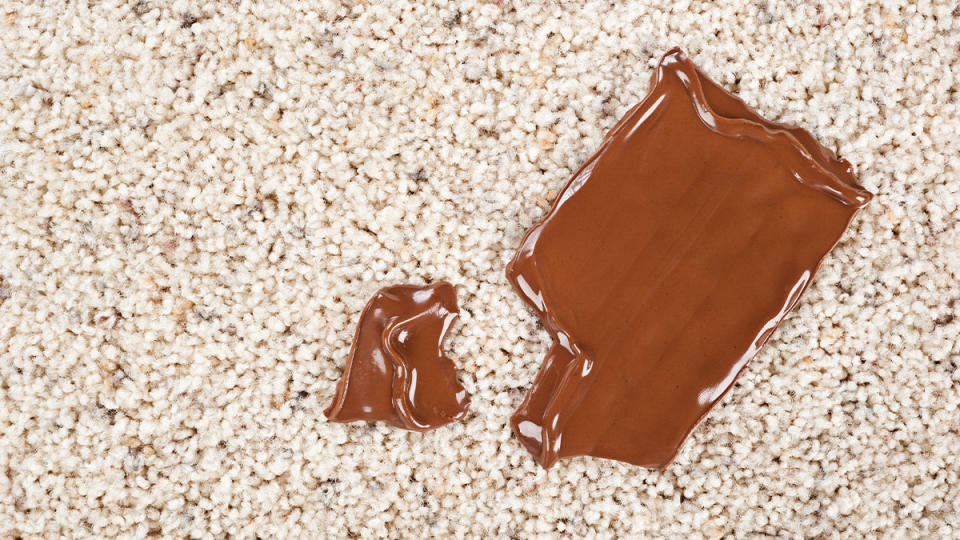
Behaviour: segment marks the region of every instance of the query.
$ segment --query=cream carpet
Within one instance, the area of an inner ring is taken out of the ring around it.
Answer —
[[[956,1],[810,2],[421,2],[392,1],[320,2],[30,0],[0,6],[0,538],[193,536],[201,538],[618,536],[687,538],[822,537],[954,537],[960,536],[960,208],[960,8]],[[507,284],[502,271],[525,230],[541,216],[560,187],[622,113],[644,96],[656,60],[673,45],[681,45],[705,72],[771,119],[801,124],[853,163],[863,184],[877,195],[830,257],[799,307],[664,473],[588,458],[571,459],[544,473],[511,436],[506,421],[533,378],[550,339]],[[378,425],[327,423],[322,415],[343,367],[360,308],[384,284],[441,280],[456,284],[463,312],[446,345],[474,401],[467,420],[423,435]]]

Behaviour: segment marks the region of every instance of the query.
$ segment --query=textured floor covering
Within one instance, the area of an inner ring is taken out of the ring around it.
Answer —
[[[482,536],[573,535],[675,537],[957,537],[960,533],[960,316],[960,95],[960,5],[950,2],[773,2],[373,2],[33,1],[0,4],[0,537],[145,537]],[[507,284],[502,271],[524,230],[542,215],[567,176],[597,147],[605,130],[644,95],[657,58],[672,45],[681,45],[705,72],[770,118],[802,124],[855,165],[862,183],[877,195],[829,259],[799,307],[664,473],[579,457],[543,473],[512,437],[506,425],[548,347],[548,337]],[[361,306],[383,284],[439,280],[456,283],[463,313],[447,345],[474,400],[467,421],[423,435],[377,425],[327,423],[321,413],[333,394]]]

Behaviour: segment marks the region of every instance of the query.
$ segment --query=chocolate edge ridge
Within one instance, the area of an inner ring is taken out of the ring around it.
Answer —
[[[770,121],[762,116],[699,70],[681,48],[675,46],[662,57],[657,68],[656,84],[651,93],[655,92],[663,78],[667,61],[674,60],[691,82],[682,81],[697,114],[706,128],[725,136],[751,136],[752,126],[757,126],[771,137],[784,137],[812,167],[837,186],[831,186],[822,182],[810,183],[798,179],[801,183],[825,194],[847,206],[863,207],[873,198],[873,194],[860,185],[851,171],[848,175],[835,173],[829,166],[818,159],[814,151],[798,138],[794,131],[802,132],[811,142],[817,145],[816,152],[840,166],[849,161],[837,159],[832,151],[825,147],[806,129]],[[748,110],[755,113],[759,119],[730,117],[718,113],[706,96],[702,84],[702,78],[719,88],[726,96],[739,101]],[[713,126],[702,118],[704,113],[731,125],[728,129]]]
[[[409,377],[409,371],[406,360],[394,347],[395,334],[397,330],[407,324],[420,313],[416,313],[413,317],[407,317],[399,321],[395,320],[390,322],[382,329],[380,338],[391,365],[393,371],[391,375],[390,398],[391,407],[394,415],[404,428],[419,431],[427,429],[425,425],[421,424],[417,416],[413,411],[414,407],[409,402],[408,395],[410,382]]]

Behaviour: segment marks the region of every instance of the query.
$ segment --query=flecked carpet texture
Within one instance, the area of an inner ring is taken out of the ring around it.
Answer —
[[[0,538],[139,538],[152,536],[214,538],[595,536],[694,538],[819,537],[960,537],[960,274],[960,6],[956,1],[812,2],[446,2],[52,1],[34,0],[0,4]],[[643,98],[659,55],[680,45],[705,72],[768,118],[802,125],[854,164],[861,182],[876,195],[826,262],[799,306],[666,471],[658,472],[590,458],[567,459],[545,473],[511,436],[506,421],[531,383],[550,339],[505,280],[503,270],[525,230],[542,217],[561,186],[626,110]],[[443,280],[456,284],[462,313],[445,346],[473,400],[466,420],[422,435],[374,424],[330,424],[320,412],[331,401],[362,306],[382,285]]]

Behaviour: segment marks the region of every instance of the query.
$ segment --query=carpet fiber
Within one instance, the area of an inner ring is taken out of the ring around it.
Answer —
[[[955,537],[960,534],[960,315],[960,94],[960,6],[955,2],[787,2],[428,2],[70,1],[31,0],[0,5],[0,538],[15,537],[407,537],[569,535],[676,537]],[[657,58],[674,45],[681,45],[702,70],[770,119],[802,125],[854,164],[861,183],[876,195],[829,258],[799,306],[665,472],[588,458],[566,460],[544,473],[511,435],[506,420],[529,386],[550,339],[506,282],[503,270],[525,230],[543,215],[560,187],[625,111],[644,97]],[[333,396],[362,306],[380,286],[446,279],[456,285],[462,313],[446,345],[473,400],[466,420],[422,435],[377,424],[329,424],[321,413]]]

